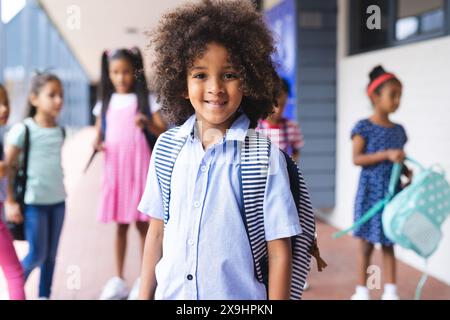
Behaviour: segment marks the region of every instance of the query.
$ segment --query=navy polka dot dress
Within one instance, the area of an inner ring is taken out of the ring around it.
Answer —
[[[386,196],[388,189],[393,162],[388,161],[384,161],[375,165],[363,167],[361,172],[355,204],[355,222],[375,204]],[[396,124],[392,127],[385,127],[372,123],[369,119],[365,119],[358,122],[351,132],[351,138],[355,135],[359,135],[363,137],[365,141],[365,153],[374,153],[388,149],[403,149],[407,141],[407,137],[404,129],[401,125]],[[371,243],[379,243],[386,246],[394,245],[385,235],[383,231],[381,218],[382,210],[363,225],[355,230],[354,236],[364,239]]]

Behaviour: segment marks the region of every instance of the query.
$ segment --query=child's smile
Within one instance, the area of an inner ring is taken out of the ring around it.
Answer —
[[[223,100],[205,100],[204,102],[208,104],[210,108],[220,108],[224,107],[227,103],[229,101]]]
[[[221,130],[224,133],[230,126],[234,118],[234,116],[241,103],[243,95],[241,88],[241,83],[238,73],[230,63],[226,48],[219,44],[215,43],[208,44],[204,53],[194,61],[193,66],[188,71],[187,80],[188,92],[186,98],[189,99],[195,110],[197,120],[202,122],[203,128],[213,128]]]

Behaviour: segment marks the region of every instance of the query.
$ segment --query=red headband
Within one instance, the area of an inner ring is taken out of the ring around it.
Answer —
[[[367,90],[368,97],[369,95],[370,97],[373,92],[375,90],[382,84],[387,81],[396,77],[394,74],[390,73],[385,73],[374,79],[370,84]]]

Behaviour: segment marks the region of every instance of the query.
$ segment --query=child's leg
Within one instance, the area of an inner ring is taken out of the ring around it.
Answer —
[[[140,264],[142,263],[144,246],[145,246],[145,241],[147,232],[149,225],[149,223],[144,221],[136,221],[136,227],[139,233],[139,234],[141,241],[141,257]],[[134,300],[138,299],[140,287],[140,277],[138,277],[134,283],[133,287],[128,297],[129,300]]]
[[[13,239],[6,226],[0,219],[0,267],[2,267],[8,285],[9,297],[10,300],[25,300],[24,283],[24,279],[23,270],[21,265],[17,257],[13,244]]]
[[[116,275],[109,280],[103,289],[100,296],[100,300],[119,300],[126,299],[129,294],[129,290],[124,280],[124,265],[126,253],[127,241],[127,236],[129,224],[124,224],[118,223],[117,225],[115,243],[116,274]]]
[[[124,278],[123,273],[124,263],[125,259],[127,242],[128,224],[118,224],[117,227],[116,248],[116,260],[117,276],[123,279]]]
[[[396,280],[396,262],[394,250],[394,246],[382,246],[384,271],[385,273],[385,278],[384,291],[382,296],[382,300],[398,300],[399,298],[397,293]]]
[[[141,258],[144,250],[144,249],[146,237],[149,225],[149,222],[141,221],[137,221],[136,223],[136,227],[139,233],[141,241]]]
[[[51,289],[53,277],[57,251],[65,214],[65,203],[55,205],[47,206],[48,222],[48,232],[47,236],[48,246],[48,250],[46,258],[41,268],[40,280],[39,289],[39,297],[44,297],[49,298],[51,293]]]
[[[366,287],[367,283],[367,270],[370,264],[370,261],[374,246],[373,244],[362,239],[358,242],[360,242],[360,253],[358,256],[358,285],[365,287]]]
[[[383,266],[385,273],[385,283],[390,284],[395,284],[396,282],[396,260],[393,246],[382,246],[383,260]]]
[[[48,224],[47,220],[49,216],[42,210],[42,206],[26,205],[24,215],[25,216],[24,223],[25,238],[29,244],[29,250],[27,256],[22,261],[22,265],[24,272],[25,282],[28,277],[35,268],[42,265],[46,258],[48,249],[47,244]]]

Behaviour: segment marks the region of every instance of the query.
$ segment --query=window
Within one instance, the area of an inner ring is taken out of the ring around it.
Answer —
[[[354,0],[350,0],[350,54],[359,53],[402,44],[450,34],[450,0]],[[373,13],[367,13],[367,8],[372,5],[376,5],[380,10],[379,21],[380,19],[380,29],[370,29],[367,24],[368,20]]]
[[[444,32],[445,24],[444,16],[445,18],[444,8],[445,10],[444,0],[429,0],[425,1],[421,0],[399,0],[397,3],[395,31],[395,39],[400,41],[412,38],[420,35],[431,34],[437,32]]]

